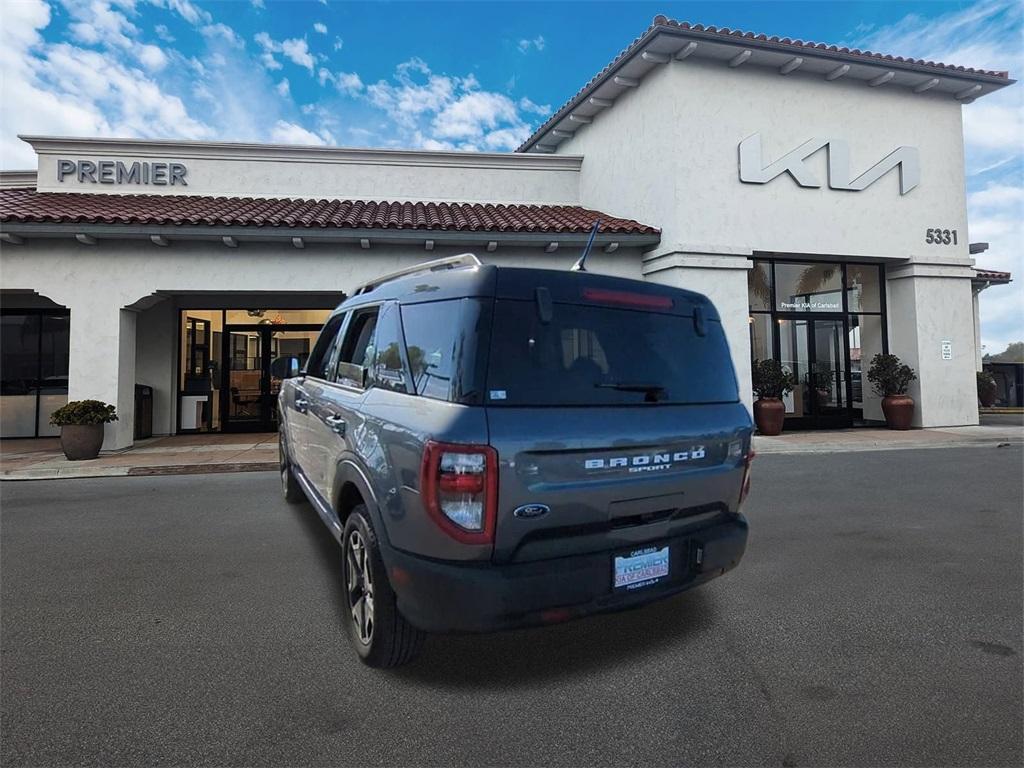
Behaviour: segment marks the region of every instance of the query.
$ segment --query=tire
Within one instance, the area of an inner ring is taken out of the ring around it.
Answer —
[[[305,501],[305,495],[292,470],[284,434],[279,431],[279,458],[280,474],[284,499],[291,504],[297,504]]]
[[[410,662],[420,653],[426,634],[411,625],[398,610],[395,595],[390,585],[371,521],[364,505],[357,505],[347,518],[342,539],[346,613],[346,626],[349,637],[362,662],[371,667],[384,668],[399,666]]]

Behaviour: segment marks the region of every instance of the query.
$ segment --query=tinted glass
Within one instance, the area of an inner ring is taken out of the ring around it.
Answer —
[[[340,340],[340,331],[345,315],[340,314],[333,317],[328,321],[316,342],[308,361],[306,370],[308,375],[318,378],[325,379],[329,378],[329,366],[335,350]]]
[[[377,308],[366,310],[360,310],[354,315],[346,334],[344,343],[339,358],[339,362],[349,363],[366,368],[371,368],[374,356],[374,336],[377,320]]]
[[[763,314],[750,315],[751,347],[752,360],[764,360],[773,358],[772,319],[771,315]]]
[[[771,275],[770,262],[755,262],[748,272],[748,288],[749,306],[752,311],[769,311],[772,307],[771,284]]]
[[[494,405],[619,405],[623,404],[735,402],[738,398],[736,381],[721,323],[706,321],[706,336],[697,335],[692,317],[602,307],[555,304],[551,322],[541,324],[535,302],[497,300],[494,309],[494,323],[487,379],[487,403]]]
[[[407,392],[407,377],[403,359],[401,330],[397,306],[389,305],[381,312],[377,326],[375,346],[376,350],[374,363],[371,375],[376,386],[400,392]]]
[[[849,312],[881,312],[880,285],[880,268],[876,265],[865,265],[847,264],[847,291]]]
[[[462,325],[463,299],[401,306],[401,314],[411,375],[416,394],[442,400],[454,400],[453,374]]]
[[[839,264],[821,263],[791,263],[775,262],[775,282],[776,310],[783,312],[842,312],[842,271]]]

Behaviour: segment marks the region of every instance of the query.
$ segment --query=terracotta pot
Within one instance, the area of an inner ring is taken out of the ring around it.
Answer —
[[[72,461],[93,459],[98,456],[104,437],[104,424],[93,424],[91,425],[66,425],[61,427],[61,446],[66,457]]]
[[[888,428],[896,430],[910,430],[914,409],[914,402],[912,398],[906,395],[890,395],[883,398],[881,404]]]
[[[985,408],[991,408],[995,404],[998,387],[993,383],[992,385],[982,386],[978,386],[978,395],[981,406]]]
[[[759,398],[753,405],[755,423],[760,434],[768,436],[778,435],[782,432],[785,415],[785,406],[780,398]]]

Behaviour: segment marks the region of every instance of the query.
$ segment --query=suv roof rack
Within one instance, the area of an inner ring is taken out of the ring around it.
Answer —
[[[383,284],[400,278],[418,274],[460,268],[481,266],[482,262],[471,252],[428,261],[386,274],[371,281],[361,284],[353,291],[352,296],[360,295],[373,290]]]

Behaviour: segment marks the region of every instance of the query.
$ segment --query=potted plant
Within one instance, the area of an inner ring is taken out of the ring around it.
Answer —
[[[104,436],[104,424],[117,421],[115,406],[96,400],[71,401],[52,413],[49,424],[61,427],[61,446],[66,457],[72,461],[96,458],[102,445]]]
[[[752,389],[757,398],[753,406],[755,423],[760,434],[771,436],[781,434],[785,415],[785,407],[781,399],[786,394],[792,391],[796,383],[793,375],[776,360],[754,360],[752,371]]]
[[[977,384],[978,398],[982,407],[986,408],[990,408],[994,405],[997,395],[997,383],[992,373],[988,371],[977,371]]]
[[[890,354],[876,354],[872,360],[868,374],[868,378],[872,385],[874,392],[882,398],[882,408],[889,429],[904,430],[910,429],[914,407],[914,400],[907,395],[908,386],[917,378],[915,371],[910,367],[902,363],[898,356]]]

